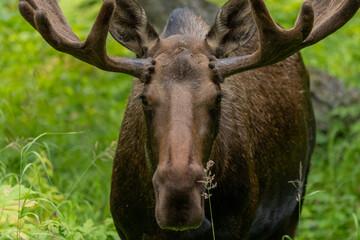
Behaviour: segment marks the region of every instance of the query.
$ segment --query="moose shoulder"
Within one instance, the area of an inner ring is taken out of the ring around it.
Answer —
[[[287,30],[282,29],[273,21],[262,0],[229,0],[218,12],[214,24],[210,27],[188,9],[177,9],[170,16],[163,32],[160,37],[149,22],[142,7],[135,0],[105,0],[88,38],[82,43],[68,25],[56,0],[20,0],[19,7],[21,14],[54,48],[107,71],[123,72],[134,76],[134,82],[121,129],[113,169],[111,196],[111,210],[118,233],[123,240],[156,239],[188,239],[207,240],[212,238],[209,207],[203,196],[205,171],[204,167],[209,160],[214,161],[213,171],[217,185],[211,196],[216,239],[282,239],[283,235],[295,236],[301,204],[300,195],[304,194],[310,159],[315,139],[315,125],[309,93],[308,76],[298,50],[322,40],[345,24],[358,11],[360,0],[308,0],[303,5],[294,28]],[[106,38],[109,31],[116,40],[136,54],[138,59],[110,56],[106,52]],[[296,189],[290,182],[295,180],[298,184]]]

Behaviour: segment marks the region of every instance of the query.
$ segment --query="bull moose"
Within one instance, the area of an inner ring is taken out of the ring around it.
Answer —
[[[147,240],[183,239],[210,240],[212,235],[208,202],[204,200],[204,167],[210,159],[214,162],[213,171],[218,186],[213,189],[211,197],[216,239],[272,239],[282,239],[283,235],[295,236],[302,201],[299,193],[303,195],[315,140],[315,122],[309,94],[309,78],[301,57],[298,51],[321,40],[343,26],[359,10],[360,0],[307,0],[302,6],[294,28],[285,30],[275,23],[269,13],[263,0],[229,0],[217,13],[214,23],[211,27],[189,9],[177,9],[171,14],[161,35],[157,33],[149,22],[143,8],[134,0],[104,0],[99,14],[87,39],[83,43],[71,30],[56,0],[20,0],[19,7],[21,14],[43,37],[53,47],[104,70],[129,74],[135,77],[120,133],[114,163],[111,192],[111,211],[117,231],[123,240]],[[114,38],[137,55],[136,59],[107,55],[106,40],[109,31]],[[297,179],[299,184],[297,189],[289,182]]]

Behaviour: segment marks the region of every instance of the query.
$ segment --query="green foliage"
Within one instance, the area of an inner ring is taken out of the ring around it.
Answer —
[[[121,74],[104,72],[52,49],[31,26],[24,21],[17,10],[17,0],[0,1],[0,185],[0,239],[119,239],[114,228],[109,209],[110,176],[116,140],[132,82],[131,77]],[[360,106],[355,105],[334,110],[329,117],[331,132],[318,134],[318,146],[315,152],[307,190],[308,194],[300,222],[299,239],[339,239],[360,240],[359,222],[360,218],[360,169],[358,165],[360,157],[360,123],[358,119]],[[309,65],[326,70],[344,80],[346,84],[359,87],[360,41],[360,13],[343,28],[325,40],[303,51],[304,60]],[[101,3],[97,0],[59,0],[64,12],[74,30],[82,40],[86,38]],[[276,21],[287,29],[293,25],[302,0],[266,0]],[[108,44],[109,54],[122,56],[131,54],[109,37]],[[45,132],[62,133],[40,135]],[[33,140],[34,135],[41,137]],[[218,3],[222,0],[210,0]]]
[[[321,191],[305,200],[305,206],[303,210],[300,230],[302,239],[349,239],[358,240],[360,232],[358,226],[358,222],[360,218],[360,170],[357,166],[360,158],[360,120],[348,126],[344,121],[344,118],[339,118],[339,112],[348,118],[352,113],[352,106],[348,112],[344,109],[337,109],[332,112],[330,121],[331,127],[329,133],[324,134],[318,133],[318,145],[313,157],[311,173],[308,183],[308,191],[311,192],[317,190]]]
[[[99,217],[94,214],[94,210],[99,208],[99,206],[94,205],[88,200],[84,199],[83,193],[73,194],[75,189],[83,187],[79,184],[92,166],[96,164],[96,161],[113,155],[114,146],[113,145],[100,153],[94,153],[93,160],[81,171],[81,175],[71,188],[66,193],[62,193],[56,185],[52,184],[52,179],[54,179],[54,167],[51,160],[47,156],[51,154],[51,148],[44,143],[40,143],[40,138],[49,134],[43,134],[36,138],[27,140],[9,143],[1,152],[12,150],[18,154],[16,160],[20,165],[17,172],[12,172],[6,164],[1,164],[0,170],[0,239],[53,239],[53,237],[60,239],[91,239],[96,240],[119,239],[115,230],[110,216],[106,216],[102,219],[101,224],[93,222]],[[91,216],[86,214],[91,212]]]

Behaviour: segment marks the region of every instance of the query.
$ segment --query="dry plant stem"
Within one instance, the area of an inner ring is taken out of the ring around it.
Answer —
[[[212,174],[211,169],[211,167],[215,164],[214,161],[210,160],[209,160],[204,170],[205,174],[205,180],[200,182],[204,183],[207,191],[207,193],[203,192],[202,196],[206,199],[208,199],[209,201],[210,221],[211,219],[212,230],[213,240],[215,240],[215,234],[213,218],[212,212],[211,199],[211,195],[210,190],[216,187],[218,183],[214,182],[215,174]]]
[[[215,240],[215,232],[214,227],[213,216],[212,211],[211,200],[209,196],[209,206],[210,214],[211,222],[212,230],[213,240]],[[210,195],[210,191],[209,189],[207,190],[209,195]]]
[[[303,181],[302,172],[303,166],[302,168],[302,164],[300,161],[299,168],[299,179],[291,181],[288,182],[293,185],[297,190],[297,195],[296,199],[299,203],[298,211],[299,221],[300,223],[301,207],[301,203],[303,199],[302,195],[303,195],[304,182]],[[298,234],[300,235],[300,229]]]

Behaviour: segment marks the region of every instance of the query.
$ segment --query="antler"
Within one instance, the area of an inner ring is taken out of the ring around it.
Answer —
[[[71,55],[81,60],[91,64],[101,69],[109,71],[126,73],[139,78],[142,80],[146,78],[147,70],[152,64],[150,59],[135,59],[111,56],[107,54],[106,47],[106,40],[108,33],[111,19],[114,13],[115,7],[115,0],[104,0],[103,4],[90,33],[84,43],[76,36],[67,22],[58,4],[57,0],[20,0],[19,5],[19,10],[22,15],[42,36],[51,46],[60,51]]]
[[[259,34],[259,46],[256,52],[250,55],[236,57],[224,59],[213,59],[209,66],[213,69],[220,79],[231,75],[237,73],[244,71],[269,65],[281,61],[307,46],[314,44],[334,32],[345,24],[356,13],[360,6],[360,0],[308,0],[303,4],[294,28],[287,30],[282,29],[275,23],[267,9],[263,0],[249,0],[250,5],[252,10],[252,14],[257,26]]]

